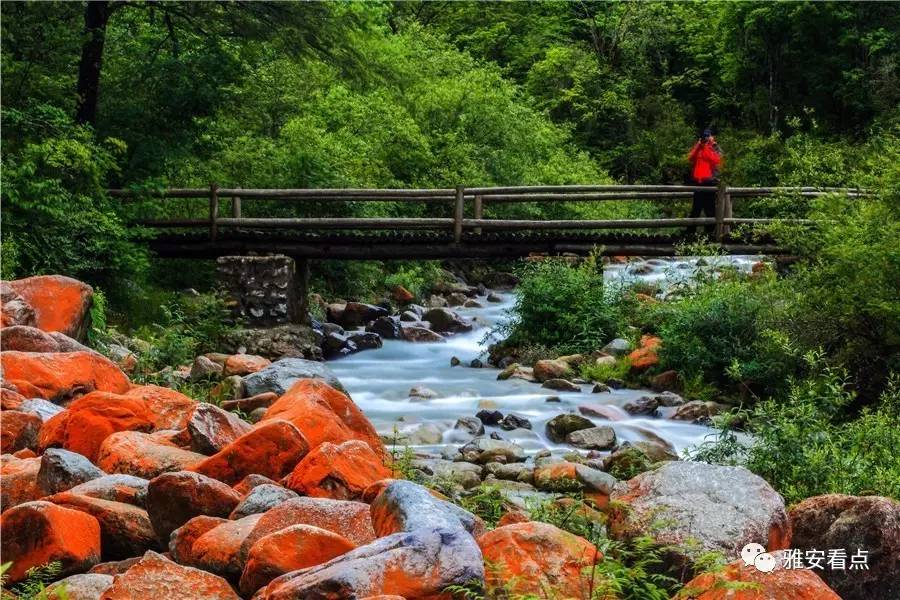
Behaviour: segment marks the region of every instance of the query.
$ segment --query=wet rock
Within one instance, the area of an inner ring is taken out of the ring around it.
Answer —
[[[286,358],[277,361],[257,372],[243,378],[244,393],[248,397],[253,396],[266,392],[274,392],[280,396],[284,395],[299,379],[319,379],[336,389],[343,392],[345,391],[337,377],[331,369],[319,362],[297,358]]]
[[[238,596],[225,579],[198,569],[177,564],[154,552],[148,552],[142,559],[120,576],[115,579],[113,585],[104,593],[103,600],[134,600],[138,598],[174,600],[240,600]]]
[[[734,598],[742,597],[763,599],[818,600],[840,600],[849,597],[839,596],[827,586],[815,571],[804,569],[784,569],[783,564],[787,558],[782,551],[771,553],[774,559],[775,569],[770,572],[760,571],[754,564],[746,565],[742,559],[736,560],[723,568],[714,572],[700,574],[685,585],[685,589],[691,591],[690,598],[697,600],[719,600],[734,592]]]
[[[70,404],[67,410],[53,417],[44,424],[39,435],[39,445],[42,450],[51,447],[60,447],[77,453],[96,463],[101,445],[112,433],[128,431],[150,431],[153,427],[153,417],[144,401],[139,399],[102,392],[93,392],[76,400]]]
[[[613,448],[616,443],[616,435],[614,429],[608,426],[599,426],[572,432],[567,435],[566,440],[569,444],[579,448],[595,450],[607,450]]]
[[[503,414],[499,411],[495,410],[482,409],[477,412],[475,416],[485,425],[492,426],[500,425],[499,424],[503,418]]]
[[[458,307],[463,305],[469,300],[465,293],[461,292],[451,292],[445,296],[447,300],[449,306],[454,307]]]
[[[486,301],[493,303],[503,303],[503,297],[495,292],[489,292],[486,297]]]
[[[289,472],[309,451],[310,444],[301,432],[288,421],[279,419],[268,419],[268,415],[278,402],[267,413],[267,417],[255,427],[215,454],[191,466],[189,470],[211,477],[230,485],[234,485],[251,473],[259,474],[274,479],[279,479]]]
[[[409,390],[408,395],[411,398],[426,400],[433,399],[440,397],[439,393],[431,389],[424,386],[415,386]]]
[[[292,572],[273,580],[257,600],[316,598],[363,598],[381,595],[397,595],[406,598],[428,598],[441,596],[449,586],[469,584],[482,581],[484,577],[484,567],[479,549],[473,538],[463,531],[424,529],[413,532],[394,534],[353,550],[319,566]]]
[[[485,431],[483,424],[483,420],[477,417],[461,417],[455,422],[454,429],[463,431],[472,436],[476,436],[483,435]],[[489,411],[480,411],[483,412],[491,412]]]
[[[458,333],[471,331],[473,327],[472,323],[446,308],[432,308],[423,315],[423,320],[428,321],[431,325],[432,330],[439,333]]]
[[[502,480],[517,481],[532,484],[534,481],[534,467],[524,463],[511,463],[507,464],[495,463],[489,463],[484,466],[483,472],[485,476],[491,475]]]
[[[158,538],[163,542],[167,542],[172,532],[194,517],[201,515],[217,517],[227,517],[235,508],[241,500],[240,495],[227,485],[219,481],[194,472],[182,471],[163,474],[149,481],[147,503],[149,517]]]
[[[696,422],[701,422],[706,421],[717,415],[727,411],[731,408],[727,405],[711,401],[701,401],[697,400],[684,403],[683,405],[679,406],[674,415],[672,415],[672,419]]]
[[[101,391],[115,393],[124,393],[129,389],[130,383],[126,375],[114,363],[94,352],[38,353],[7,351],[1,353],[5,382],[27,389],[29,397],[37,397],[62,404],[72,398],[94,391]]]
[[[38,435],[43,422],[39,414],[9,410],[0,411],[0,437],[2,448],[0,452],[8,454],[27,448],[33,450],[38,448]]]
[[[536,380],[540,382],[545,382],[552,379],[563,379],[571,374],[571,368],[568,363],[559,359],[546,359],[535,362],[533,369],[533,374]]]
[[[60,562],[60,576],[84,571],[100,561],[100,527],[96,518],[83,512],[62,507],[46,501],[35,501],[25,503],[5,510],[0,517],[0,552],[3,556],[15,559],[5,574],[8,583],[13,584],[25,579],[28,569],[42,566],[50,561]]]
[[[8,282],[4,282],[4,306],[8,299],[20,301],[25,307],[17,305],[11,314],[25,321],[23,322],[9,322],[10,318],[4,319],[3,326],[16,324],[31,325],[47,332],[59,332],[78,341],[84,341],[90,325],[90,309],[93,298],[93,291],[90,286],[75,279],[59,275],[43,275]],[[33,314],[33,322],[30,317],[29,313]]]
[[[105,439],[98,453],[97,466],[109,473],[127,474],[146,479],[151,479],[165,472],[186,470],[190,466],[205,458],[203,455],[185,450],[170,444],[158,441],[148,434],[138,432],[128,431],[113,434]]]
[[[627,340],[623,338],[615,338],[605,345],[600,351],[609,355],[621,357],[629,353],[632,349],[632,344]]]
[[[623,407],[625,411],[632,415],[641,415],[656,416],[659,405],[659,402],[656,396],[641,396],[635,400],[627,402]]]
[[[516,443],[500,440],[496,440],[483,437],[479,437],[460,448],[460,452],[465,456],[471,453],[474,459],[472,462],[479,464],[484,464],[490,462],[496,462],[498,458],[502,458],[502,462],[519,462],[524,460],[525,456],[523,448]]]
[[[430,422],[428,423],[420,423],[412,426],[411,428],[403,430],[400,436],[403,443],[410,445],[430,445],[442,443],[443,438],[443,429],[440,425]]]
[[[582,414],[588,417],[604,419],[612,421],[620,421],[624,419],[625,415],[622,410],[612,405],[594,404],[587,404],[578,406],[578,411]]]
[[[64,598],[68,600],[99,600],[103,594],[112,584],[114,579],[112,575],[96,573],[85,573],[70,576],[48,586],[46,590],[46,599],[51,600],[60,600]]]
[[[666,391],[654,396],[660,406],[667,407],[677,407],[686,403],[686,400],[679,395],[670,391]]]
[[[400,319],[390,316],[383,316],[373,321],[365,330],[374,333],[384,339],[402,339],[403,335],[400,323]],[[416,318],[412,320],[418,320]]]
[[[192,549],[195,541],[205,533],[229,520],[224,518],[201,515],[191,519],[171,533],[168,543],[168,550],[171,559],[181,564],[189,564],[192,559]]]
[[[38,474],[38,484],[47,496],[68,490],[80,484],[107,475],[99,469],[82,455],[62,449],[50,448],[42,455],[40,468]]]
[[[272,579],[291,572],[319,565],[354,549],[355,545],[344,537],[327,530],[308,525],[298,524],[268,535],[260,539],[251,549],[240,579],[240,590],[245,596],[249,596],[269,583]]]
[[[484,308],[484,307],[479,301],[472,299],[468,299],[464,302],[463,306],[466,308],[479,308],[477,309]]]
[[[400,322],[418,322],[421,315],[411,310],[407,310],[400,314]]]
[[[827,584],[845,600],[888,600],[900,597],[900,503],[890,498],[877,496],[850,496],[838,494],[831,494],[805,499],[793,508],[789,515],[793,530],[791,547],[805,553],[811,550],[846,549],[848,567],[851,557],[859,551],[867,552],[867,569],[834,569],[826,560],[820,573]]]
[[[594,423],[582,416],[570,413],[565,413],[552,418],[547,422],[545,431],[547,436],[552,442],[559,443],[566,441],[567,436],[571,433],[583,429],[594,428]]]
[[[538,465],[534,470],[534,483],[537,488],[543,491],[554,492],[565,492],[582,491],[597,504],[601,506],[605,505],[617,482],[616,478],[609,474],[577,463],[562,461]]]
[[[349,302],[343,305],[337,304],[328,305],[326,310],[329,321],[336,323],[347,329],[362,326],[380,317],[388,316],[388,311],[382,307],[358,302]]]
[[[520,379],[530,382],[536,382],[537,380],[534,375],[532,368],[522,366],[517,363],[512,363],[501,371],[497,376],[497,380]]]
[[[377,333],[369,332],[358,332],[350,335],[349,339],[360,351],[365,350],[381,348],[383,345],[382,338]]]
[[[446,339],[441,335],[425,327],[419,326],[403,326],[402,329],[403,339],[410,342],[419,343],[425,343],[442,342]]]
[[[510,413],[503,417],[499,424],[502,430],[510,431],[518,428],[531,429],[532,425],[528,419],[511,413]]]
[[[469,366],[471,368],[479,369],[484,367],[483,363],[480,359],[476,358],[470,361]]]
[[[596,383],[592,389],[592,393],[609,393],[612,391],[608,385],[601,383]]]
[[[252,426],[231,413],[208,403],[198,403],[194,409],[187,426],[191,441],[191,449],[196,452],[207,455],[215,454],[226,446],[251,430]]]
[[[375,429],[355,403],[346,395],[319,380],[303,380],[296,384],[274,404],[267,411],[261,423],[276,419],[286,419],[296,426],[313,448],[324,442],[340,443],[354,439],[365,441],[380,456],[386,456],[383,445]]]
[[[450,358],[450,366],[453,367],[461,365],[461,361],[458,357],[454,356]]]
[[[552,590],[561,597],[572,598],[588,597],[590,590],[598,586],[590,569],[602,560],[603,554],[592,544],[585,539],[546,523],[536,522],[523,522],[499,527],[481,536],[478,540],[485,562],[501,567],[487,572],[487,583],[516,595],[543,596],[547,590]]]
[[[276,484],[265,484],[252,488],[234,509],[228,518],[232,520],[239,519],[252,514],[258,514],[263,513],[287,500],[298,497],[297,493],[292,490]]]
[[[565,379],[548,379],[542,383],[542,387],[545,388],[563,392],[580,392],[581,390],[580,386],[572,382]]]
[[[681,387],[681,378],[677,371],[672,370],[668,370],[651,378],[650,386],[653,390],[658,392],[671,391],[678,391]]]
[[[605,383],[611,388],[616,390],[625,388],[625,383],[623,380],[616,378],[608,378]]]
[[[726,467],[686,461],[671,461],[617,486],[610,499],[626,505],[624,509],[614,509],[611,519],[611,534],[620,539],[647,534],[661,544],[681,544],[690,538],[696,542],[672,550],[674,561],[689,564],[702,552],[721,551],[729,560],[738,557],[742,546],[752,542],[762,544],[771,551],[788,547],[790,543],[790,528],[783,499],[761,478],[742,467]]]
[[[338,445],[326,442],[319,445],[299,462],[284,482],[287,487],[305,496],[350,500],[359,498],[364,490],[373,483],[391,476],[391,471],[385,467],[380,456],[375,453],[368,444],[360,440],[349,440]]]
[[[72,494],[131,504],[146,509],[146,500],[149,481],[135,476],[120,474],[112,474],[99,477],[73,487],[69,490]]]
[[[70,492],[64,492],[47,498],[51,502],[63,507],[83,512],[92,516],[98,521],[100,527],[102,560],[118,560],[139,555],[148,550],[159,548],[147,511],[131,504],[78,495]]]

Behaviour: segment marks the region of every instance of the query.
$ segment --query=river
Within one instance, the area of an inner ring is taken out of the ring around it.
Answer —
[[[551,443],[544,433],[546,421],[562,412],[577,412],[581,404],[602,404],[611,407],[620,417],[614,421],[591,418],[598,424],[612,425],[620,442],[662,439],[680,453],[713,432],[709,427],[665,418],[674,409],[664,409],[660,417],[632,416],[620,408],[626,403],[652,391],[623,389],[591,394],[592,385],[581,385],[581,392],[556,392],[519,379],[497,380],[498,370],[492,367],[474,368],[467,366],[472,359],[485,357],[490,327],[505,318],[515,299],[514,293],[505,293],[500,303],[489,303],[483,298],[478,298],[485,308],[453,308],[461,314],[482,324],[472,332],[448,337],[444,343],[414,343],[386,339],[382,348],[358,353],[328,364],[382,436],[401,436],[427,424],[428,435],[441,437],[408,445],[421,452],[438,453],[447,445],[457,446],[471,437],[452,428],[458,417],[473,416],[483,407],[526,417],[532,424],[532,431],[507,432],[495,427],[487,427],[487,432],[497,431],[502,437],[516,442],[530,452],[545,448],[555,452],[571,451],[572,447]],[[697,258],[655,259],[623,265],[605,265],[604,276],[610,282],[623,280],[653,282],[665,287],[679,280],[687,280],[697,269]],[[749,271],[757,257],[721,257],[714,259],[742,271]],[[437,397],[429,399],[410,398],[409,391],[415,386],[423,386],[437,393]],[[463,361],[460,366],[450,366],[453,356]],[[558,402],[546,401],[553,396],[559,398]]]

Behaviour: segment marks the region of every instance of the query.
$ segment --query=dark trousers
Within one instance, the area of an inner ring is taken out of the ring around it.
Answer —
[[[716,188],[717,182],[714,180],[707,180],[700,182],[695,182],[691,185],[710,185],[710,191],[695,191],[693,194],[693,201],[690,213],[688,218],[699,218],[701,213],[706,217],[711,218],[715,218],[715,209],[717,192]],[[706,234],[713,234],[715,230],[715,225],[705,225],[704,230]],[[696,226],[689,226],[687,230],[688,235],[694,235],[696,232]]]

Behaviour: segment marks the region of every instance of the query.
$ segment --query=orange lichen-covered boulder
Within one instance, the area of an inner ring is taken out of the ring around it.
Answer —
[[[289,572],[321,564],[355,548],[354,544],[345,538],[330,531],[308,525],[298,524],[266,536],[257,541],[250,551],[240,579],[240,592],[248,597],[275,578]]]
[[[629,362],[633,371],[643,371],[658,364],[659,360],[658,355],[658,351],[662,343],[661,338],[649,335],[643,335],[640,341],[640,347],[631,352],[628,356]]]
[[[104,441],[98,453],[96,465],[108,473],[117,473],[131,475],[147,479],[151,479],[165,472],[187,470],[190,466],[205,458],[203,455],[182,449],[151,434],[132,431],[114,433]]]
[[[8,410],[0,411],[0,453],[9,454],[27,448],[33,450],[37,448],[37,437],[43,422],[37,413]]]
[[[0,410],[16,410],[28,399],[11,385],[4,380],[0,389]]]
[[[173,389],[154,385],[143,385],[133,387],[123,395],[143,400],[152,416],[154,430],[179,429],[184,429],[194,409],[198,403],[189,397]]]
[[[100,525],[102,556],[102,560],[118,560],[139,555],[148,550],[157,549],[158,544],[146,510],[130,504],[79,495],[69,492],[63,492],[49,497],[46,500],[63,507],[83,512],[96,518]]]
[[[587,540],[546,523],[538,522],[523,522],[499,527],[481,536],[478,540],[485,562],[498,567],[487,571],[488,583],[498,586],[506,586],[516,594],[541,596],[548,589],[553,590],[562,598],[586,598],[590,596],[591,584],[593,577],[590,569],[602,559],[602,553]]]
[[[262,421],[285,419],[294,424],[303,434],[312,449],[324,442],[341,443],[345,441],[357,439],[365,442],[381,457],[386,456],[383,445],[373,426],[352,400],[346,395],[318,379],[303,379],[298,381],[267,410]]]
[[[114,433],[125,431],[150,431],[153,426],[153,417],[143,400],[104,392],[93,392],[74,401],[67,409],[48,420],[41,431],[39,439],[40,448],[60,447],[81,454],[93,462],[97,461],[99,449],[106,438]]]
[[[280,420],[271,420],[260,424],[212,456],[195,464],[189,469],[231,485],[239,483],[243,478],[252,473],[258,474],[274,479],[279,479],[291,470],[309,450],[309,444],[302,433],[288,421]]]
[[[202,515],[193,518],[172,532],[169,538],[168,547],[170,557],[177,562],[183,564],[188,564],[191,560],[193,544],[202,535],[221,524],[227,523],[228,519]]]
[[[123,574],[115,578],[113,585],[103,593],[99,600],[240,600],[227,581],[213,574],[194,568],[180,565],[154,552],[147,552],[142,559],[132,566]]]
[[[12,287],[9,281],[0,281],[0,325],[4,328],[17,325],[32,326],[35,324],[35,315],[34,310]]]
[[[227,517],[241,500],[241,496],[229,486],[219,481],[194,472],[186,471],[165,473],[151,480],[148,486],[147,506],[154,530],[161,541],[167,542],[172,531],[181,526],[195,516],[204,515],[215,517]]]
[[[93,290],[89,285],[68,277],[57,275],[43,275],[9,282],[10,288],[26,303],[34,310],[34,324],[37,328],[50,332],[60,332],[76,340],[84,340],[90,325],[89,312],[92,304]]]
[[[229,376],[233,375],[244,376],[258,371],[270,365],[271,361],[261,356],[244,354],[235,354],[228,357],[224,363],[223,376]]]
[[[18,351],[47,353],[62,352],[91,351],[89,348],[62,333],[54,332],[49,333],[37,328],[24,325],[16,325],[3,328],[3,334],[0,338],[0,348],[4,351]]]
[[[19,389],[23,395],[59,402],[94,391],[110,392],[120,394],[128,391],[130,384],[127,376],[113,362],[94,352],[40,353],[10,351],[0,353],[0,359],[5,379],[20,388],[19,382],[24,383],[28,390],[28,394]]]
[[[704,573],[691,580],[676,596],[676,600],[842,600],[814,571],[807,569],[783,569],[783,552],[774,552],[775,571],[767,572],[760,571],[754,564],[748,566],[740,559],[727,565],[723,570],[712,573]],[[739,587],[727,584],[737,582],[745,584]]]
[[[347,500],[358,499],[366,488],[373,483],[391,476],[391,472],[385,466],[368,444],[359,440],[351,440],[338,445],[327,442],[321,444],[300,461],[284,482],[287,487],[303,495]]]
[[[42,461],[39,457],[27,458],[19,458],[9,455],[3,455],[0,459],[0,510],[5,510],[14,506],[41,498],[45,494],[38,482],[38,475]]]
[[[237,520],[225,522],[211,529],[197,538],[192,547],[189,563],[205,570],[218,574],[235,581],[239,578],[243,569],[247,554],[242,551],[245,541],[263,515],[255,514]]]
[[[44,501],[36,501],[22,504],[7,510],[0,517],[0,552],[4,560],[13,562],[6,575],[10,584],[23,580],[28,569],[56,561],[60,562],[62,575],[86,571],[100,560],[101,537],[99,524],[96,518],[83,512],[66,508]]]

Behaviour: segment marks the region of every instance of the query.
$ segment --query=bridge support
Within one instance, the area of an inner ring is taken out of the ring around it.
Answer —
[[[222,256],[217,259],[217,270],[220,286],[232,311],[250,328],[270,327],[286,324],[308,324],[308,291],[309,271],[307,261],[302,259],[299,265],[290,257],[283,255],[266,256]]]

